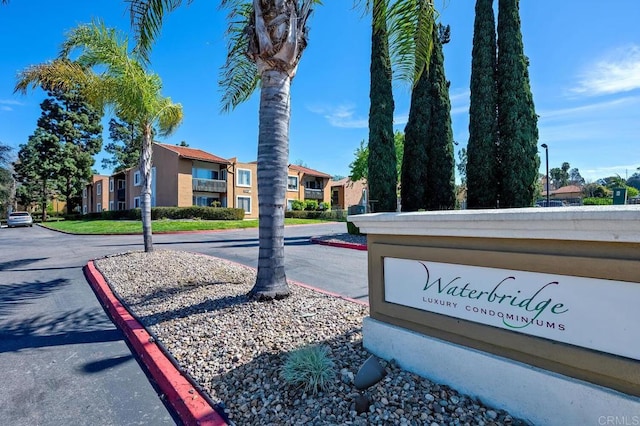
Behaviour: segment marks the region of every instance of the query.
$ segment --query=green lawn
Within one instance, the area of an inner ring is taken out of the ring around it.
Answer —
[[[120,220],[79,220],[73,221],[50,222],[42,223],[41,225],[48,228],[76,234],[142,234],[142,225],[140,221]],[[187,220],[160,220],[152,221],[152,232],[157,233],[183,231],[218,230],[229,229],[254,228],[258,227],[258,219],[253,220],[229,221]],[[289,218],[285,220],[285,225],[314,224],[321,223],[325,221],[314,219],[297,219]]]

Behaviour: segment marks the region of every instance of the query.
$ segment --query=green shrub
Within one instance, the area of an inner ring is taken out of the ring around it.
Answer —
[[[365,235],[360,232],[359,227],[358,227],[351,222],[349,221],[347,221],[347,230],[349,234],[354,235]]]
[[[320,390],[325,391],[329,384],[335,377],[334,363],[329,356],[329,347],[316,345],[304,347],[289,353],[281,372],[281,376],[288,384],[303,388],[304,392],[311,392],[315,394]]]
[[[331,208],[331,206],[329,202],[322,202],[318,204],[318,209],[324,211],[329,211]]]
[[[614,199],[610,198],[589,197],[583,199],[583,205],[611,205],[613,204],[613,200]]]
[[[291,207],[293,211],[300,211],[304,210],[305,206],[305,205],[304,201],[298,200],[293,200],[291,204]]]
[[[318,210],[318,201],[316,200],[306,200],[304,209],[308,211],[313,211]]]
[[[337,210],[333,211],[285,211],[285,218],[308,219],[317,219],[339,221],[346,221],[346,215],[344,210]]]

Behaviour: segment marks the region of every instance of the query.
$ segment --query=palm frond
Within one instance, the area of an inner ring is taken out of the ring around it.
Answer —
[[[18,74],[14,93],[19,92],[25,95],[29,88],[33,89],[40,87],[47,91],[62,90],[66,91],[79,86],[84,86],[90,78],[85,69],[77,63],[69,61],[65,59],[57,59],[53,61],[41,64],[29,66]]]
[[[390,4],[387,13],[390,55],[396,79],[414,84],[418,81],[423,71],[428,70],[430,58],[433,47],[434,27],[437,13],[434,8],[433,0],[397,0]],[[383,18],[374,16],[374,20]]]
[[[182,0],[126,0],[130,5],[130,19],[134,32],[135,38],[137,42],[134,51],[139,54],[141,59],[144,63],[148,63],[151,48],[160,33],[165,14],[171,12],[177,8],[182,4]],[[187,0],[188,5],[194,0]]]
[[[229,8],[228,21],[228,27],[226,33],[228,54],[224,65],[221,70],[219,84],[223,93],[221,111],[229,112],[248,99],[258,86],[259,80],[257,65],[248,55],[251,33],[249,29],[253,7],[251,1],[241,0],[223,0],[222,5]]]
[[[183,119],[183,109],[181,104],[173,104],[170,98],[161,98],[160,103],[161,107],[157,115],[157,119],[156,121],[160,136],[167,136],[173,132],[179,126]]]

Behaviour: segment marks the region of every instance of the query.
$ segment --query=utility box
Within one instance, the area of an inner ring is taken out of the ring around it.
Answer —
[[[365,206],[361,205],[353,205],[348,207],[348,213],[349,215],[353,215],[364,214],[365,212]]]
[[[616,205],[622,205],[626,204],[627,200],[627,190],[626,188],[622,188],[618,187],[620,188],[613,188],[613,204]]]

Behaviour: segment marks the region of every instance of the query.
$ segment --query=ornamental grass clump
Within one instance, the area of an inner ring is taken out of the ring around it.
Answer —
[[[281,372],[282,377],[288,384],[303,388],[304,392],[316,394],[320,390],[325,391],[329,383],[335,376],[334,363],[329,356],[329,348],[326,346],[314,345],[316,346],[307,346],[296,350],[288,354],[284,365]]]

